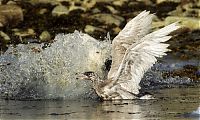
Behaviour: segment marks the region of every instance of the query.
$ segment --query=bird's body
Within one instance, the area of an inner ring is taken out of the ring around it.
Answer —
[[[79,78],[84,79],[92,80],[94,85],[93,87],[98,95],[100,97],[104,100],[128,99],[134,99],[141,98],[138,96],[140,88],[139,84],[144,74],[157,60],[156,58],[164,56],[169,49],[166,48],[170,45],[164,43],[172,37],[167,35],[180,27],[174,23],[169,25],[163,28],[151,33],[149,33],[151,26],[153,14],[150,14],[149,11],[143,11],[138,15],[130,21],[127,24],[121,32],[116,36],[112,42],[112,61],[111,68],[109,72],[106,80],[101,80],[96,73],[92,72],[87,72],[79,76]],[[146,97],[141,97],[144,98]]]

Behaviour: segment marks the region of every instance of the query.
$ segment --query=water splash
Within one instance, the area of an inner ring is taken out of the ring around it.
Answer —
[[[92,89],[92,85],[90,81],[84,81],[76,79],[76,74],[89,71],[93,71],[97,73],[101,78],[105,78],[107,74],[105,62],[110,58],[111,44],[109,40],[107,40],[100,42],[86,34],[80,33],[76,31],[71,34],[60,34],[55,37],[55,42],[48,47],[44,44],[20,44],[15,47],[11,46],[4,54],[0,56],[0,98],[21,99],[58,99],[56,98],[65,99],[92,98],[97,98],[97,96]],[[161,75],[163,70],[170,70],[173,68],[169,68],[170,64],[157,63],[156,65],[145,74],[141,82],[142,88],[147,89],[152,89],[157,88],[168,87],[173,84],[190,84],[192,80],[186,77],[171,77],[165,78]]]
[[[1,97],[5,97],[23,99],[23,98],[40,99],[50,99],[61,98],[65,99],[76,98],[82,98],[91,96],[95,97],[95,95],[89,95],[94,93],[91,89],[91,81],[84,81],[76,80],[76,74],[87,71],[94,71],[98,73],[103,78],[105,74],[104,65],[105,61],[109,58],[110,54],[110,43],[106,42],[100,42],[96,40],[88,35],[76,32],[68,35],[60,34],[55,37],[55,42],[50,45],[52,46],[45,49],[43,49],[44,44],[31,44],[25,45],[21,44],[16,47],[10,47],[0,58],[0,87]]]
[[[178,117],[190,118],[197,119],[199,120],[200,118],[200,105],[197,109],[197,110],[191,112],[178,115]]]
[[[199,115],[200,118],[200,105],[195,112],[194,110],[192,113],[195,114]]]

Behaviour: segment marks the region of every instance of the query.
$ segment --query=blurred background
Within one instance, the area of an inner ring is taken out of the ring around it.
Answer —
[[[179,32],[187,34],[191,33],[199,36],[200,23],[199,18],[200,20],[200,2],[197,0],[0,0],[0,47],[1,51],[6,50],[8,44],[30,43],[33,42],[39,43],[44,42],[52,42],[56,34],[61,33],[71,33],[77,30],[87,33],[99,40],[103,40],[108,31],[113,39],[127,22],[142,11],[144,10],[148,10],[155,14],[155,17],[153,23],[153,30],[164,26],[172,22],[179,21],[184,28]],[[194,41],[192,42],[198,42],[194,45],[200,44],[199,41]],[[195,37],[191,39],[200,39]],[[31,38],[33,39],[26,39]]]

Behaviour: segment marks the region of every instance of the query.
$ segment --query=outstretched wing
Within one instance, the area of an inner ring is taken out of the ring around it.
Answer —
[[[153,14],[148,14],[151,12],[147,11],[144,11],[142,12],[130,21],[128,22],[124,28],[114,39],[112,43],[112,63],[111,68],[108,74],[108,79],[112,79],[114,76],[119,67],[119,66],[128,47],[134,43],[138,40],[139,40],[147,34],[148,34],[151,27],[152,20]]]
[[[157,61],[156,57],[161,57],[167,54],[165,52],[169,51],[170,50],[166,48],[170,45],[168,44],[162,43],[167,41],[172,37],[167,35],[169,34],[169,33],[179,28],[179,26],[175,25],[178,23],[173,23],[161,29],[151,33],[145,36],[141,39],[134,43],[127,49],[125,53],[122,61],[117,72],[115,73],[115,77],[113,80],[115,85],[120,85],[121,88],[131,93],[138,94],[140,88],[139,84],[144,74],[149,68],[153,66],[153,64]]]

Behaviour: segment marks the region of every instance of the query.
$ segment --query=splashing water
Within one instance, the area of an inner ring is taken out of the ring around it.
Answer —
[[[194,110],[192,113],[196,114],[200,116],[200,105],[195,112]]]
[[[59,34],[54,38],[55,42],[51,44],[51,46],[44,49],[45,44],[33,44],[33,43],[25,45],[24,44],[20,44],[15,47],[11,46],[9,48],[4,54],[0,56],[0,98],[19,99],[67,99],[90,98],[94,99],[98,97],[92,89],[92,84],[90,81],[76,80],[76,74],[89,71],[93,71],[97,73],[102,79],[106,77],[107,73],[105,63],[110,57],[111,46],[110,41],[98,41],[86,34],[80,33],[76,31],[71,34]],[[176,77],[163,78],[162,73],[163,70],[168,70],[168,67],[164,64],[158,63],[145,74],[141,82],[141,87],[148,90],[149,89],[163,86],[167,87],[171,84],[189,84],[192,80],[184,76],[183,78],[178,76]]]
[[[76,80],[76,74],[81,72],[90,71],[94,71],[98,73],[101,77],[105,76],[104,64],[106,60],[110,57],[110,43],[105,41],[101,43],[88,35],[80,33],[76,31],[72,34],[60,34],[55,37],[55,42],[50,45],[52,46],[45,49],[41,49],[45,44],[31,44],[25,45],[21,44],[16,47],[10,47],[0,58],[0,87],[1,97],[15,98],[20,99],[26,98],[37,99],[53,99],[60,98],[67,99],[76,98],[95,97],[95,95],[89,95],[93,93],[91,83],[90,81],[86,81]]]

